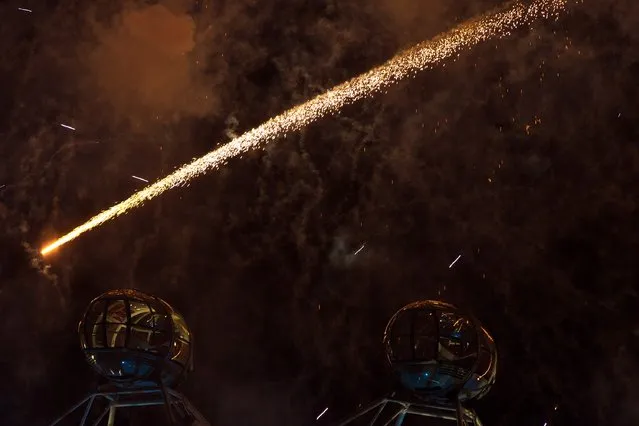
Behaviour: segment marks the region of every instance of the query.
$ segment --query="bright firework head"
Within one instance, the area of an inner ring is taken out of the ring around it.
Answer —
[[[528,4],[517,1],[462,24],[457,27],[430,40],[419,44],[399,54],[385,63],[328,91],[309,101],[285,112],[202,157],[197,159],[95,216],[44,248],[40,252],[45,255],[82,234],[141,205],[146,201],[155,198],[170,189],[181,186],[204,173],[219,168],[231,158],[262,147],[267,143],[304,127],[322,117],[336,114],[345,106],[380,93],[395,84],[434,66],[484,41],[509,35],[511,31],[540,18],[557,17],[565,6],[567,0],[538,0]]]

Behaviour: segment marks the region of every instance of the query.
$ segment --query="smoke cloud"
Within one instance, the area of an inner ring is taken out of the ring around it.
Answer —
[[[159,4],[143,7],[126,7],[108,24],[93,21],[93,32],[98,42],[86,57],[86,66],[88,70],[88,87],[95,98],[113,108],[119,117],[128,117],[137,122],[175,120],[184,116],[202,117],[211,112],[215,104],[213,95],[202,70],[205,64],[196,57],[196,26],[192,17],[181,8],[173,4]]]

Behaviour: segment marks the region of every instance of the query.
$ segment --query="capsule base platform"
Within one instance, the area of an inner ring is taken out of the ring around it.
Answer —
[[[424,422],[419,424],[430,425],[442,425],[455,423],[459,426],[482,426],[481,421],[473,410],[463,407],[459,404],[455,405],[441,404],[430,404],[407,400],[396,399],[392,396],[378,400],[339,424],[338,426],[402,426],[408,416],[416,416],[423,417]],[[413,421],[408,423],[415,424]]]
[[[177,426],[210,426],[210,424],[188,400],[184,395],[172,389],[163,389],[159,387],[154,388],[131,390],[117,390],[92,393],[72,407],[64,414],[51,424],[51,426],[59,425],[60,426],[74,424],[81,426],[90,425],[98,426],[103,425],[111,426],[115,424],[116,413],[118,409],[155,406],[163,407],[166,411],[169,424]],[[84,407],[81,419],[77,421],[78,411]]]

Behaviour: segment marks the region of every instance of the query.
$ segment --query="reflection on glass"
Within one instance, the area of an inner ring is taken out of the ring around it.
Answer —
[[[397,335],[409,335],[412,333],[413,321],[413,311],[407,310],[399,313],[393,325],[393,333]]]
[[[184,320],[181,316],[174,312],[172,315],[172,317],[174,324],[175,331],[178,337],[188,342],[190,340],[189,332]]]
[[[402,361],[419,362],[428,361],[436,359],[437,353],[437,332],[435,319],[435,315],[432,311],[418,310],[408,310],[400,313],[395,322],[392,329],[391,348],[395,361]]]
[[[432,360],[436,359],[437,355],[437,341],[435,335],[419,335],[415,336],[414,349],[414,356],[416,360]]]
[[[414,331],[415,335],[422,336],[436,336],[437,334],[436,318],[434,312],[430,311],[418,310],[420,311],[414,311],[413,326]]]
[[[152,348],[152,352],[162,354],[168,354],[170,347],[170,342],[168,333],[158,331],[154,331],[152,334],[149,342]]]
[[[102,327],[94,327],[89,344],[90,349],[91,348],[103,348],[105,347],[105,343],[103,329]]]
[[[395,361],[413,361],[413,353],[410,340],[410,336],[406,335],[407,336],[394,336],[392,343],[392,347],[393,357]]]
[[[479,356],[477,366],[477,374],[482,377],[488,373],[492,363],[492,358],[490,353],[486,350],[481,350]]]
[[[130,331],[129,343],[128,347],[131,349],[135,349],[147,351],[152,349],[151,341],[153,333],[153,330],[142,327],[135,326],[131,326]]]
[[[91,306],[89,311],[86,316],[85,325],[90,326],[93,324],[100,323],[104,321],[105,304],[105,300],[99,300]]]
[[[127,317],[126,304],[124,300],[116,300],[110,300],[107,311],[107,317],[106,321],[109,323],[127,323]]]
[[[120,361],[120,368],[123,374],[126,375],[131,375],[129,376],[135,375],[137,370],[138,364],[134,361],[129,359],[125,359]]]
[[[133,324],[151,328],[153,327],[153,319],[151,310],[148,304],[140,301],[134,300],[129,300],[130,312],[130,316],[131,324]]]
[[[189,344],[181,339],[177,339],[174,343],[173,351],[173,355],[171,359],[184,365],[186,365],[188,362],[190,352],[189,351]]]
[[[107,337],[108,347],[113,348],[124,348],[126,340],[126,328],[127,328],[125,324],[115,324],[107,323],[106,326],[106,333]]]
[[[87,334],[90,336],[88,344],[89,346],[94,348],[96,347],[101,348],[99,347],[104,347],[104,342],[103,323],[98,323],[92,325],[88,324],[84,325],[87,330]]]
[[[152,316],[153,326],[156,330],[165,330],[170,329],[171,325],[171,321],[169,315],[157,312],[153,312]]]
[[[476,329],[472,322],[465,318],[454,313],[441,313],[439,322],[440,344],[440,355],[447,360],[458,360],[476,354]]]

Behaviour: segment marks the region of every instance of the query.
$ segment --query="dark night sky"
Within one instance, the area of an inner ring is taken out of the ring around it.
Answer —
[[[639,276],[639,1],[584,0],[556,22],[539,22],[505,39],[488,42],[375,98],[347,108],[339,117],[322,119],[302,131],[246,156],[78,239],[44,261],[34,253],[43,244],[142,187],[131,175],[155,179],[278,113],[388,59],[398,50],[430,37],[500,3],[495,0],[261,0],[204,0],[201,10],[189,15],[191,3],[178,0],[158,4],[129,0],[7,0],[0,5],[0,329],[1,342],[0,425],[44,424],[89,390],[94,379],[77,345],[76,324],[89,300],[110,288],[135,287],[160,295],[183,313],[197,337],[196,370],[183,389],[214,425],[315,425],[315,416],[328,405],[324,425],[389,389],[380,341],[384,325],[393,312],[411,300],[440,297],[475,313],[494,334],[501,354],[497,386],[476,408],[486,425],[639,425],[639,321],[637,287]]]

